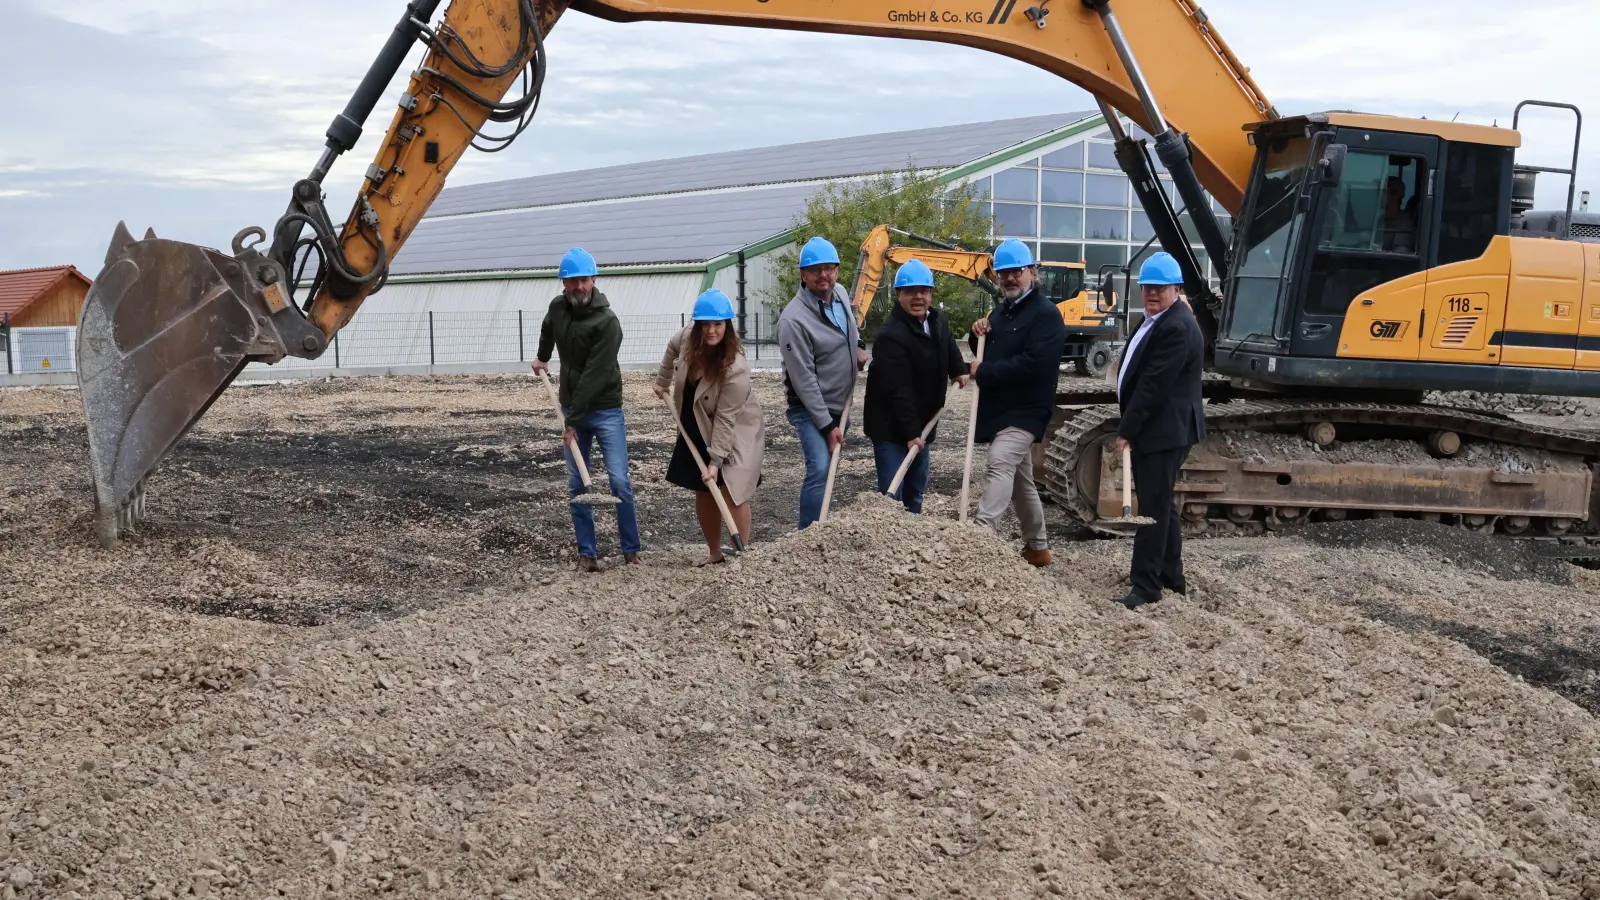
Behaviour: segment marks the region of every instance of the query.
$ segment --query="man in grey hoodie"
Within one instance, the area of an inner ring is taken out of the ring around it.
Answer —
[[[798,434],[807,467],[800,494],[798,528],[803,529],[819,519],[830,456],[844,440],[845,416],[851,402],[858,372],[865,360],[848,292],[838,283],[839,257],[836,248],[822,237],[813,237],[803,246],[800,257],[801,288],[781,313],[777,330],[783,364],[788,405],[787,416]]]

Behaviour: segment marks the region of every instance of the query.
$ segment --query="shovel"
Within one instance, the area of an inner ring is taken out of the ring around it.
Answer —
[[[979,387],[974,377],[970,382],[972,392],[968,431],[963,468],[963,475],[959,503],[959,521],[963,523],[967,521],[967,515],[971,469],[975,440],[976,421],[978,416]],[[985,346],[987,333],[979,336],[975,358],[976,362],[981,363]]]
[[[827,479],[818,521],[824,522],[828,520],[835,478],[842,453],[843,440],[832,451]],[[842,435],[848,426],[849,409],[847,407],[841,420],[840,429]]]
[[[1101,520],[1101,524],[1114,525],[1142,526],[1155,524],[1155,519],[1145,516],[1134,516],[1132,508],[1131,477],[1131,449],[1125,445],[1122,450],[1122,469],[1121,473],[1122,491],[1122,515],[1117,517]]]
[[[886,494],[893,497],[898,491],[921,447],[913,447],[899,467],[888,488]],[[925,442],[934,427],[942,415],[943,407],[941,407],[927,423],[920,434],[920,438]]]
[[[737,550],[742,553],[746,548],[735,521],[723,495],[721,486],[708,482],[708,488],[716,503]],[[708,467],[684,427],[669,394],[661,398],[668,410],[684,442],[702,475],[703,480],[708,473]]]
[[[621,502],[615,496],[594,492],[591,478],[586,464],[575,442],[567,445],[586,492],[569,497],[569,502],[593,506],[604,505],[616,505]],[[546,372],[540,371],[540,376],[550,396],[553,411],[557,419],[559,428],[565,436],[566,427],[559,403],[558,395]]]

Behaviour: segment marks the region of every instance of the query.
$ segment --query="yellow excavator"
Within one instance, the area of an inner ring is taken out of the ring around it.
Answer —
[[[1517,165],[1519,104],[1508,129],[1339,111],[1281,117],[1196,3],[1187,0],[938,0],[914,6],[887,0],[580,0],[572,9],[615,21],[664,20],[939,41],[983,49],[1041,67],[1095,94],[1115,136],[1116,154],[1164,249],[1178,258],[1219,379],[1208,392],[1207,426],[1216,438],[1194,450],[1177,485],[1179,505],[1193,530],[1272,527],[1310,517],[1392,514],[1446,519],[1469,528],[1575,536],[1596,532],[1600,440],[1422,400],[1433,389],[1600,396],[1600,244],[1572,240],[1572,183],[1558,228],[1535,235],[1520,224],[1540,172],[1576,177],[1570,170]],[[142,514],[147,477],[248,362],[320,357],[334,335],[384,282],[388,267],[468,148],[500,149],[531,123],[547,70],[546,42],[568,0],[455,0],[434,25],[439,0],[410,0],[359,88],[328,128],[325,148],[275,224],[240,230],[228,252],[131,233],[119,224],[84,309],[79,334],[80,375],[102,543],[109,545]],[[1117,422],[1111,396],[1072,395],[1049,439],[1045,483],[1055,500],[1094,529],[1119,510],[1105,448]],[[337,227],[324,203],[321,180],[351,146],[416,42],[426,44],[348,217]],[[1125,132],[1118,110],[1147,132],[1205,251],[1222,273],[1221,297],[1207,283],[1145,142]],[[1399,442],[1438,458],[1338,456],[1331,451]],[[1210,209],[1207,191],[1234,217],[1230,242]],[[297,290],[311,260],[312,284]]]
[[[955,276],[979,286],[993,299],[1001,297],[994,280],[991,254],[966,250],[950,243],[881,224],[870,229],[862,243],[851,297],[859,326],[864,323],[886,274],[886,262],[899,266],[914,258],[923,261],[933,272]],[[1121,340],[1123,319],[1112,300],[1102,307],[1102,298],[1113,300],[1109,293],[1087,291],[1083,263],[1041,262],[1036,289],[1057,307],[1069,332],[1062,353],[1063,362],[1070,362],[1080,376],[1103,377],[1113,359],[1116,341]],[[893,244],[893,234],[923,243],[921,247]]]

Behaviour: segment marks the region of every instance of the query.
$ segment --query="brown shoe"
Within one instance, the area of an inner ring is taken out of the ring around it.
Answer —
[[[579,555],[576,566],[576,570],[580,572],[592,573],[600,571],[596,558],[585,556]]]
[[[629,565],[639,565],[642,561],[639,554],[635,552],[636,553],[625,553],[624,556],[625,563]]]
[[[1022,555],[1025,561],[1035,567],[1046,567],[1052,565],[1052,557],[1049,549],[1045,548],[1039,549],[1024,549]]]

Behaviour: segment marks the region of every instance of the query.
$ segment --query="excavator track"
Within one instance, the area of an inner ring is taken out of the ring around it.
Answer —
[[[1430,405],[1287,399],[1242,399],[1206,405],[1206,423],[1209,434],[1298,433],[1307,439],[1305,458],[1274,461],[1223,458],[1192,451],[1176,486],[1187,533],[1238,534],[1289,527],[1313,519],[1341,519],[1352,516],[1406,516],[1451,521],[1475,530],[1491,530],[1562,548],[1558,555],[1600,559],[1595,472],[1600,460],[1600,435],[1527,424],[1493,413]],[[1120,412],[1113,406],[1064,407],[1065,418],[1045,448],[1044,483],[1051,498],[1090,529],[1104,535],[1126,536],[1131,530],[1104,521],[1112,513],[1106,498],[1114,476],[1101,477],[1103,465],[1112,462],[1102,450],[1114,436]],[[1358,434],[1360,439],[1414,439],[1432,448],[1436,456],[1450,456],[1470,442],[1533,452],[1543,464],[1532,471],[1508,471],[1471,465],[1335,464],[1315,459],[1310,444],[1330,446],[1340,434]]]

